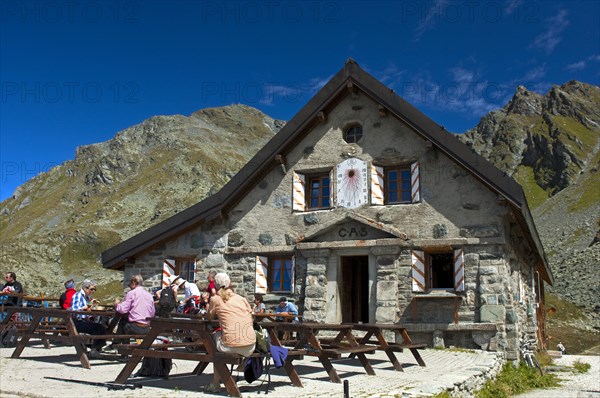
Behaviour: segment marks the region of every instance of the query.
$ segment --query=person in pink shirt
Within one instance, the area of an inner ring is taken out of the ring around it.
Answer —
[[[129,335],[146,334],[150,329],[150,324],[147,318],[151,318],[155,316],[155,307],[153,298],[151,294],[143,288],[143,280],[141,275],[133,275],[129,282],[130,291],[128,291],[122,303],[116,298],[114,303],[115,311],[123,314],[127,314],[127,318],[124,317],[120,320],[117,333]],[[117,353],[116,349],[111,348],[104,348],[102,352],[109,353]],[[117,344],[122,342],[115,341]]]

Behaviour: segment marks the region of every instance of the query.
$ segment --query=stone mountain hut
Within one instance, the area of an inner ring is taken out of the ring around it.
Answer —
[[[552,284],[552,275],[521,186],[358,66],[351,59],[218,193],[102,253],[103,267],[125,271],[124,280],[137,273],[159,287],[164,266],[187,279],[205,281],[207,271],[227,271],[238,292],[251,300],[255,292],[264,293],[267,307],[273,309],[283,294],[296,303],[305,320],[336,323],[344,322],[403,323],[415,341],[437,346],[456,346],[506,352],[508,359],[518,357],[519,339],[525,333],[545,342],[544,283]]]

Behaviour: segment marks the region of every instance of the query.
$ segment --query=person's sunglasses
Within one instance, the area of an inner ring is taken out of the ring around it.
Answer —
[[[89,288],[89,290],[94,291],[98,290],[95,288]]]

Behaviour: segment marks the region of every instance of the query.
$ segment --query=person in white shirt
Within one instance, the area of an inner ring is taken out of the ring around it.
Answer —
[[[184,290],[184,299],[182,303],[183,305],[183,313],[188,313],[192,310],[198,308],[199,304],[200,296],[200,292],[198,287],[195,283],[187,281],[181,278],[174,282],[178,287],[178,291]]]

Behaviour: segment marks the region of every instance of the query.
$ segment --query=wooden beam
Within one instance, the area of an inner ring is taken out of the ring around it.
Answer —
[[[386,117],[388,113],[387,108],[381,105],[379,105],[378,108],[379,116],[382,117]]]
[[[356,85],[352,82],[348,82],[346,87],[351,93],[356,94],[358,90],[357,89]]]

